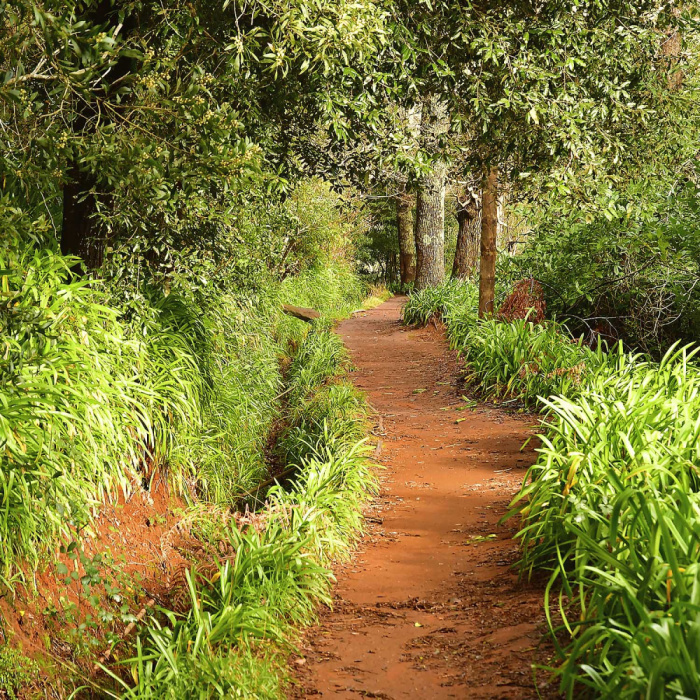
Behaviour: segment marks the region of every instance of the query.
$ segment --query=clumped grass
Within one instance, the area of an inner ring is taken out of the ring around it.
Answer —
[[[104,297],[85,283],[69,281],[68,260],[47,251],[33,251],[0,261],[2,296],[0,315],[0,495],[3,516],[0,520],[0,556],[5,585],[9,585],[18,558],[37,565],[36,543],[52,539],[72,525],[88,521],[91,509],[109,492],[116,488],[128,489],[148,449],[155,447],[157,428],[151,408],[157,399],[153,388],[139,380],[148,367],[142,345],[127,338],[114,310],[106,306]],[[186,415],[191,394],[174,403],[164,394],[163,406],[176,415]]]
[[[347,363],[347,353],[339,336],[330,332],[321,325],[308,333],[292,362],[287,377],[289,394],[288,399],[293,420],[296,413],[303,412],[304,406],[312,391],[317,390],[321,384],[340,373],[343,363]]]
[[[593,351],[570,336],[565,327],[553,322],[534,324],[525,319],[506,323],[490,319],[450,330],[453,346],[460,351],[467,364],[467,379],[478,382],[487,394],[518,399],[530,404],[536,403],[539,397],[547,397],[553,394],[575,395],[585,387],[590,376],[608,363],[609,359],[603,348]]]
[[[548,591],[561,588],[560,613],[573,639],[561,668],[562,688],[572,698],[579,682],[608,697],[694,697],[699,687],[697,645],[700,557],[699,445],[700,372],[690,359],[695,352],[684,348],[670,350],[659,364],[641,358],[618,356],[617,363],[593,376],[574,400],[556,395],[545,402],[550,418],[538,462],[534,465],[514,505],[522,520],[523,569],[544,568],[553,571]]]
[[[282,299],[317,307],[328,319],[346,313],[361,301],[365,288],[348,269],[338,265],[308,272],[268,288],[260,295],[222,295],[205,308],[183,291],[162,292],[148,287],[140,292],[140,303],[116,309],[108,287],[98,282],[75,281],[70,270],[75,261],[47,250],[11,248],[0,261],[0,524],[0,575],[5,586],[11,586],[20,569],[19,562],[34,569],[53,542],[90,523],[101,502],[148,486],[154,474],[167,470],[172,484],[189,499],[228,504],[266,475],[265,448],[281,407],[283,378],[279,359],[302,343],[307,326],[280,313]],[[338,363],[341,353],[338,342],[325,358],[308,349],[308,362]],[[303,399],[306,371],[296,362],[296,399]]]
[[[331,571],[328,567],[333,560],[346,557],[362,526],[361,507],[377,486],[362,439],[365,431],[366,408],[360,396],[340,377],[348,365],[337,337],[322,327],[309,331],[287,376],[295,403],[288,409],[293,425],[282,445],[287,460],[296,459],[296,477],[287,490],[280,485],[273,487],[259,516],[263,528],[241,531],[229,524],[223,535],[235,559],[220,562],[216,575],[208,581],[188,577],[191,610],[184,616],[168,610],[152,618],[146,632],[140,635],[135,657],[128,662],[137,684],[119,680],[125,698],[232,697],[282,698],[284,674],[282,658],[293,646],[294,629],[314,621],[318,604],[330,604]]]
[[[290,648],[285,627],[291,623],[302,624],[313,619],[315,604],[329,601],[329,572],[316,562],[309,551],[308,536],[302,529],[289,530],[278,520],[272,520],[262,532],[251,529],[241,533],[234,527],[228,528],[229,543],[236,553],[234,560],[222,563],[212,581],[199,581],[188,572],[189,610],[185,615],[163,610],[164,620],[153,617],[146,635],[140,636],[135,659],[125,662],[133,667],[132,676],[138,679],[134,686],[122,681],[123,698],[244,697],[279,697],[279,680],[265,653],[272,654],[275,648]]]
[[[265,450],[272,427],[278,416],[283,382],[278,358],[283,351],[272,339],[274,319],[266,317],[267,308],[229,296],[222,300],[221,308],[224,312],[211,327],[212,390],[203,408],[201,425],[192,430],[181,431],[169,460],[175,474],[182,480],[179,485],[180,492],[188,493],[189,484],[193,484],[196,498],[225,505],[233,503],[239,494],[252,488],[266,473]]]
[[[348,381],[338,381],[323,387],[300,406],[292,410],[293,421],[279,438],[278,446],[287,463],[298,464],[309,455],[318,454],[320,445],[327,444],[332,439],[345,445],[357,443],[364,436],[365,426],[357,417],[366,415],[366,404],[361,394]]]
[[[452,317],[464,320],[468,317],[475,319],[478,306],[478,290],[472,282],[465,280],[449,280],[441,285],[412,292],[403,310],[403,319],[405,324],[423,326],[429,323],[431,319],[436,318],[449,322]]]
[[[695,361],[699,348],[671,348],[658,364],[645,356],[625,353],[620,344],[608,352],[591,350],[569,336],[565,327],[549,322],[538,326],[523,320],[505,324],[494,320],[451,326],[448,319],[448,334],[466,359],[472,379],[488,393],[516,398],[544,409],[542,444],[536,464],[530,469],[509,515],[521,518],[522,572],[549,571],[545,607],[561,663],[554,668],[566,698],[593,696],[623,698],[697,697],[700,693],[700,399],[700,368]]]

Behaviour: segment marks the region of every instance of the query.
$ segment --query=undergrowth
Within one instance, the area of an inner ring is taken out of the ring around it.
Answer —
[[[166,471],[177,491],[193,502],[199,500],[227,504],[266,475],[265,448],[279,411],[283,382],[280,359],[298,345],[306,332],[304,323],[281,314],[281,302],[290,300],[315,306],[329,318],[340,316],[359,304],[365,290],[350,271],[339,266],[307,271],[276,286],[270,285],[263,295],[222,295],[207,307],[181,289],[165,294],[152,289],[142,290],[140,307],[123,312],[113,305],[108,287],[98,282],[74,281],[69,268],[75,261],[47,250],[25,249],[9,251],[0,261],[0,489],[0,575],[5,586],[11,588],[23,569],[37,567],[48,546],[89,525],[100,503],[147,487],[155,474]]]
[[[700,695],[700,418],[700,367],[696,364],[697,347],[672,347],[660,361],[625,352],[620,343],[609,350],[591,350],[568,334],[565,327],[552,322],[536,325],[526,321],[503,323],[493,320],[450,325],[450,312],[444,313],[451,342],[464,356],[471,381],[479,384],[486,394],[514,398],[544,410],[539,458],[529,471],[508,515],[520,517],[521,571],[527,576],[538,570],[549,571],[545,607],[560,662],[553,670],[560,677],[562,693],[569,699],[590,692],[593,696],[623,698],[688,698]],[[427,309],[420,318],[431,317]]]
[[[418,291],[412,291],[403,309],[402,315],[405,324],[424,326],[434,318],[448,322],[458,318],[463,319],[468,318],[473,321],[476,317],[478,297],[478,290],[472,282],[465,280],[449,280],[443,284]]]
[[[209,537],[221,548],[222,542],[231,555],[220,560],[215,574],[209,580],[188,572],[189,610],[184,614],[162,609],[151,617],[145,631],[139,634],[135,656],[126,663],[135,684],[115,670],[108,671],[122,689],[112,693],[114,697],[133,698],[230,697],[281,698],[285,681],[284,658],[293,647],[296,628],[314,621],[318,604],[330,604],[331,562],[346,557],[362,526],[362,505],[377,486],[363,442],[365,431],[365,403],[343,376],[348,360],[337,336],[320,324],[305,337],[287,376],[288,391],[296,397],[289,411],[290,430],[279,446],[287,461],[296,464],[296,477],[285,487],[278,483],[269,491],[264,507],[256,513],[254,524],[240,531],[233,520],[218,529],[209,525]]]

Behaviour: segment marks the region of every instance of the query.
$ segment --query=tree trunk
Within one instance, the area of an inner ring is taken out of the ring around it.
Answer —
[[[60,245],[62,254],[80,257],[90,271],[102,266],[105,246],[105,231],[96,215],[100,207],[110,207],[109,195],[97,195],[94,191],[99,179],[96,174],[80,166],[78,159],[71,161],[68,170],[68,180],[63,189],[63,209]],[[73,133],[89,140],[95,131],[95,121],[99,115],[102,120],[106,119],[104,111],[99,109],[99,100],[110,99],[112,86],[126,77],[133,68],[135,59],[120,55],[108,74],[109,81],[95,87],[93,101],[85,103],[74,118],[72,126]],[[85,10],[82,19],[91,25],[104,25],[108,34],[114,34],[119,26],[119,38],[124,41],[138,25],[138,19],[135,12],[131,12],[124,18],[119,15],[119,8],[110,0],[100,0]]]
[[[477,230],[476,226],[478,213],[478,204],[477,199],[472,192],[466,191],[464,200],[458,198],[458,209],[456,214],[459,226],[454,260],[452,272],[452,277],[459,279],[468,279],[472,274],[476,264],[476,248]]]
[[[95,183],[94,178],[88,173],[81,171],[75,162],[69,169],[70,181],[63,186],[63,210],[60,246],[62,254],[80,257],[85,264],[88,270],[94,270],[102,266],[104,249],[104,241],[99,229],[99,223],[96,219],[97,207],[96,195],[90,192]]]
[[[492,167],[489,172],[484,184],[483,193],[481,237],[481,249],[479,299],[479,318],[483,318],[494,313],[495,290],[495,282],[496,248],[498,229],[498,168]]]
[[[442,283],[445,278],[444,246],[444,231],[445,217],[444,206],[447,168],[445,162],[440,159],[440,138],[447,132],[449,124],[446,106],[433,96],[425,99],[421,119],[421,148],[435,158],[432,171],[420,179],[417,199],[415,236],[417,255],[417,264],[415,285],[417,289],[422,289]]]
[[[414,283],[416,271],[416,253],[413,218],[413,204],[412,197],[406,193],[396,196],[396,206],[400,256],[400,280],[402,284]]]

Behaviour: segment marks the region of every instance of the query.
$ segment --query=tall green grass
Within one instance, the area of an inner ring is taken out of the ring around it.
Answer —
[[[143,343],[130,339],[104,296],[84,283],[69,281],[68,266],[72,261],[46,251],[27,251],[14,258],[0,260],[2,301],[0,307],[0,553],[5,585],[9,585],[18,558],[37,565],[37,543],[53,538],[73,525],[85,524],[101,499],[116,489],[129,490],[141,464],[164,438],[157,434],[163,418],[152,409],[157,404],[172,415],[186,420],[195,397],[192,393],[174,398],[168,392],[158,397],[154,387],[142,379],[151,370]]]
[[[518,320],[508,323],[490,319],[464,327],[449,329],[453,347],[458,349],[466,362],[468,380],[477,382],[489,394],[505,398],[517,399],[534,406],[540,398],[556,394],[572,396],[584,391],[590,377],[601,368],[607,368],[611,358],[600,345],[595,352],[569,336],[566,328],[554,322],[535,324],[526,320]]]
[[[466,360],[470,379],[490,394],[511,397],[542,408],[545,415],[538,460],[528,473],[509,514],[521,519],[522,572],[549,571],[545,608],[560,661],[553,667],[566,697],[647,698],[688,698],[700,696],[700,368],[696,362],[698,348],[671,348],[659,364],[642,355],[626,354],[620,344],[608,352],[591,350],[569,336],[565,328],[554,323],[472,321],[451,327],[446,313],[450,339]]]
[[[321,325],[307,333],[287,376],[288,388],[293,400],[289,407],[290,433],[280,446],[287,460],[296,460],[296,476],[286,488],[279,484],[272,488],[258,516],[263,528],[240,531],[231,523],[222,531],[210,528],[211,538],[225,541],[235,557],[220,561],[216,575],[207,581],[188,575],[190,609],[184,614],[164,610],[152,617],[146,630],[140,634],[134,658],[127,662],[135,684],[112,670],[111,674],[121,687],[112,695],[127,698],[231,697],[282,698],[285,675],[283,657],[292,648],[296,627],[313,622],[319,603],[330,604],[331,571],[328,567],[332,561],[347,556],[362,527],[361,513],[364,502],[377,486],[363,443],[366,410],[363,401],[342,378],[348,364],[338,338]]]
[[[513,506],[522,519],[523,569],[528,572],[536,568],[552,570],[548,591],[561,590],[559,609],[564,627],[573,637],[559,671],[566,696],[574,697],[581,683],[607,697],[694,697],[700,687],[697,644],[700,558],[700,478],[697,471],[700,466],[700,371],[691,360],[697,350],[673,349],[658,364],[642,358],[619,356],[616,363],[589,378],[586,387],[574,400],[557,395],[545,401],[550,418],[538,459]]]
[[[452,325],[459,321],[462,324],[475,321],[478,308],[478,289],[472,282],[465,280],[450,280],[440,285],[412,292],[402,311],[403,320],[405,324],[425,326],[433,318],[444,320],[448,325]]]
[[[266,448],[283,403],[281,359],[301,343],[308,329],[304,323],[281,314],[282,300],[314,306],[329,317],[339,316],[361,302],[364,288],[349,270],[341,266],[306,271],[303,275],[270,285],[256,295],[222,294],[207,306],[183,289],[166,294],[150,287],[140,291],[140,304],[118,308],[108,286],[99,282],[75,281],[70,270],[76,261],[49,251],[14,246],[0,260],[0,577],[8,587],[23,568],[34,568],[57,540],[89,524],[103,501],[150,486],[154,474],[167,473],[174,487],[189,499],[229,504],[267,475]]]

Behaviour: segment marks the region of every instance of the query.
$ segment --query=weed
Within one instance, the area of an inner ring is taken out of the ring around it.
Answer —
[[[11,700],[17,700],[17,691],[26,690],[31,687],[36,679],[39,669],[35,662],[25,656],[17,649],[6,646],[0,650],[0,691],[3,695]]]

